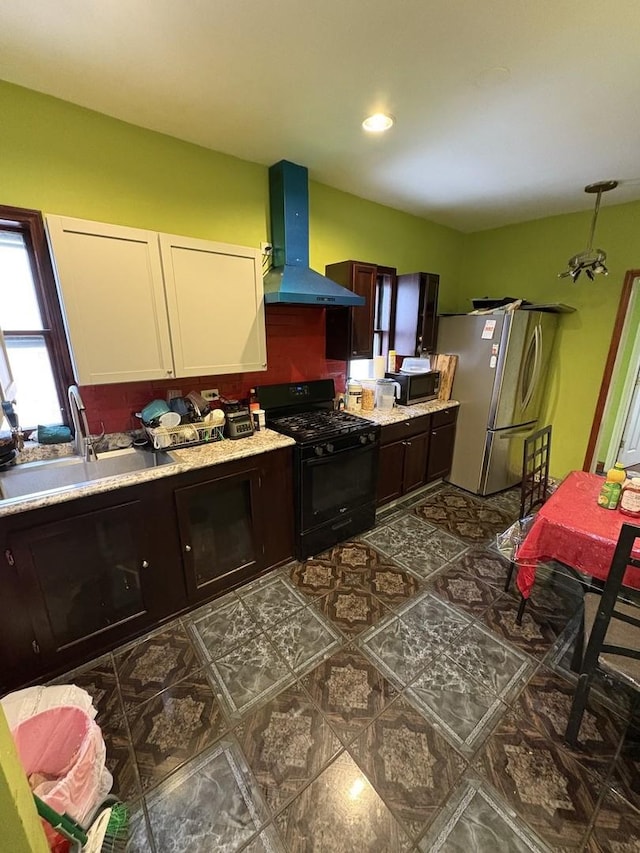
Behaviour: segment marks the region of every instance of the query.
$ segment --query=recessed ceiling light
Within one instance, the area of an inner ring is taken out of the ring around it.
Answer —
[[[391,128],[394,123],[393,117],[387,114],[381,113],[376,113],[366,118],[362,123],[362,127],[369,132],[382,132]]]

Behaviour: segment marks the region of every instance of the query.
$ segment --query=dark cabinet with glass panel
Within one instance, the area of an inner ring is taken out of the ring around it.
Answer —
[[[226,587],[233,585],[256,574],[261,567],[260,520],[257,499],[260,482],[259,469],[253,468],[236,474],[212,479],[176,490],[175,497],[189,600],[195,601],[209,598]]]
[[[437,314],[439,283],[439,276],[432,273],[418,272],[397,276],[397,289],[396,308],[394,320],[394,342],[398,355],[407,356],[419,356],[436,351],[438,321]]]
[[[366,301],[364,305],[350,308],[329,308],[326,314],[326,356],[331,359],[346,360],[361,358],[371,358],[375,355],[387,356],[389,349],[393,348],[393,334],[395,303],[396,269],[355,261],[344,261],[325,266],[325,275],[342,286],[364,297]]]
[[[4,656],[3,667],[26,682],[30,676],[73,665],[154,625],[164,616],[186,604],[186,590],[178,566],[179,554],[176,546],[171,553],[171,514],[163,518],[162,501],[149,484],[112,493],[64,503],[3,519],[0,528],[3,549],[2,576],[5,597],[0,604]]]
[[[127,623],[133,629],[144,625],[158,610],[157,594],[145,576],[154,570],[150,562],[148,535],[140,501],[131,501],[118,506],[84,514],[19,533],[12,538],[12,551],[18,572],[27,590],[32,605],[30,611],[37,642],[43,655],[56,654],[79,642]]]
[[[250,579],[265,569],[292,557],[293,551],[292,452],[288,448],[181,475],[174,493],[183,568],[189,602],[195,603],[207,600]]]

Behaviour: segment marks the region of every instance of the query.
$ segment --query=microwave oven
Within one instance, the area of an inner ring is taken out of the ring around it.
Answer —
[[[397,399],[397,405],[411,405],[437,399],[440,385],[440,371],[428,371],[426,372],[409,374],[398,372],[387,372],[384,376],[397,382],[399,386],[399,392]]]

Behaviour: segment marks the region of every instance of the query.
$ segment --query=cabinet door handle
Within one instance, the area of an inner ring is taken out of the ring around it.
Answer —
[[[147,560],[143,560],[141,566],[145,569],[149,567],[149,564]]]
[[[32,649],[35,655],[36,654],[40,654],[40,648],[38,642],[34,639],[32,642]]]
[[[187,552],[191,552],[192,548],[189,544],[185,545],[185,551]]]
[[[406,444],[408,446],[412,446],[412,442],[411,441],[407,441]]]
[[[169,369],[166,371],[167,375],[171,376],[173,373],[174,372],[170,369]]]

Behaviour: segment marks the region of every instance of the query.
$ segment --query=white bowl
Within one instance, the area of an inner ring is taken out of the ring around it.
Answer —
[[[159,420],[162,427],[169,429],[174,428],[180,425],[181,421],[181,417],[179,413],[170,411],[160,416]]]

